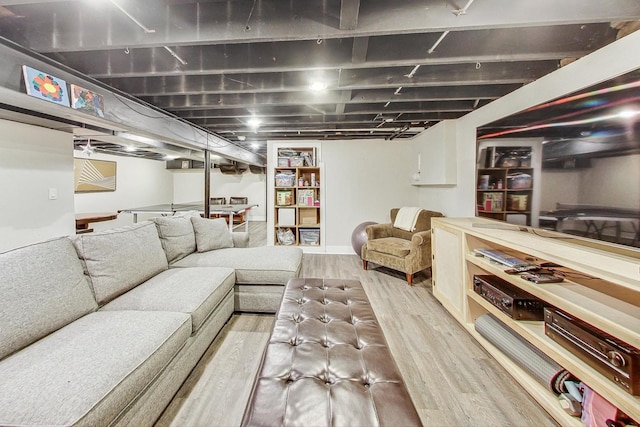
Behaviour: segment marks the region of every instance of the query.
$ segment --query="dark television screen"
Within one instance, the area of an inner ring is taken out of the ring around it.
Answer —
[[[480,147],[511,140],[525,141],[530,140],[539,147],[537,175],[533,177],[536,188],[535,200],[529,200],[529,206],[536,206],[527,225],[640,248],[640,69],[605,82],[528,109],[478,128],[477,138]],[[523,215],[505,214],[503,218],[483,213],[481,205],[478,215],[519,223]],[[486,153],[479,150],[483,163],[478,168],[493,166],[486,164]],[[491,169],[477,171],[485,180]]]

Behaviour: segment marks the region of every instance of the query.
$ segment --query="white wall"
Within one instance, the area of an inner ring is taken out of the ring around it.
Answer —
[[[475,172],[476,128],[483,125],[538,104],[578,90],[640,67],[640,55],[630,55],[629,52],[635,52],[640,44],[640,30],[620,39],[497,100],[457,120],[456,125],[457,131],[453,136],[447,135],[447,143],[457,145],[457,184],[454,188],[430,187],[419,187],[419,198],[421,206],[435,206],[447,216],[473,216],[475,212]],[[440,136],[440,132],[429,129],[420,135],[421,141],[436,141]]]
[[[640,154],[623,156],[592,159],[590,168],[582,169],[580,174],[582,180],[580,190],[580,202],[586,204],[602,205],[614,207],[637,209],[640,207],[640,193],[636,191],[630,192],[629,189],[637,189],[637,185],[640,181]],[[625,173],[612,174],[611,171],[625,171]]]
[[[0,120],[0,249],[2,251],[59,236],[73,234],[75,229],[74,215],[73,184],[72,138],[70,134],[5,120]],[[49,188],[57,189],[57,200],[49,200]]]
[[[211,169],[210,182],[210,191],[211,197],[226,197],[228,203],[230,197],[248,197],[249,203],[259,204],[250,210],[247,216],[250,221],[266,221],[266,174],[254,174],[248,171],[240,175],[226,175],[221,173],[219,169]],[[185,203],[204,200],[204,169],[180,170],[172,170],[173,178],[173,186],[175,198],[174,203]]]
[[[556,208],[556,203],[573,204],[581,204],[633,209],[638,210],[640,206],[640,193],[628,189],[637,189],[637,185],[640,181],[640,154],[591,159],[591,164],[590,168],[559,170],[544,170],[542,176],[543,196],[541,210],[551,210]],[[633,238],[636,232],[630,222],[624,222],[620,224],[623,237]],[[566,221],[563,227],[566,229],[585,230],[585,221]],[[604,234],[615,235],[615,229],[611,227],[604,230]],[[611,173],[611,171],[623,171],[623,173]]]
[[[411,159],[410,141],[404,140],[349,140],[322,142],[322,160],[325,165],[325,175],[323,187],[325,191],[326,201],[325,211],[326,219],[326,251],[330,253],[354,253],[351,244],[351,235],[355,227],[362,222],[371,221],[382,223],[390,221],[389,214],[390,209],[395,207],[419,205],[416,188],[410,185],[410,177],[413,172],[410,165],[414,163]]]
[[[91,159],[115,161],[117,163],[116,170],[116,192],[104,192],[82,193],[75,194],[75,213],[115,212],[125,209],[173,202],[173,176],[171,172],[167,171],[165,162],[161,161],[100,154],[90,155]],[[120,213],[116,220],[92,223],[90,227],[97,231],[133,224],[133,214]],[[74,157],[87,158],[82,152],[74,151]],[[141,215],[137,217],[140,221],[156,215]]]
[[[540,211],[547,211],[556,209],[557,203],[570,204],[578,204],[578,199],[580,184],[580,172],[577,170],[545,170],[541,175],[540,183],[541,189]]]

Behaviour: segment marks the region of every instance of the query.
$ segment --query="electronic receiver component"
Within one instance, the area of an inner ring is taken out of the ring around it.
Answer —
[[[480,295],[485,299],[515,320],[543,320],[544,316],[544,303],[536,297],[505,281],[496,276],[490,275],[474,275],[474,291]]]
[[[640,395],[640,350],[590,325],[585,322],[557,309],[545,307],[545,334],[553,340],[567,349],[605,376],[612,380],[623,389],[634,395]]]

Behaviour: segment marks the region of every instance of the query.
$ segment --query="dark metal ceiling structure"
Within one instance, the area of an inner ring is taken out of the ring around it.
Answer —
[[[640,3],[636,0],[547,0],[525,1],[501,0],[410,0],[402,1],[380,0],[80,0],[72,1],[0,0],[0,35],[20,45],[215,134],[240,147],[264,156],[266,140],[296,139],[332,140],[411,137],[444,119],[456,119],[558,68],[561,61],[585,55],[615,40],[621,22],[640,20]],[[259,126],[251,126],[252,119],[259,121]]]

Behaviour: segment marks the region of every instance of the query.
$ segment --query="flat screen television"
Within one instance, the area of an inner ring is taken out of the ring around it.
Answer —
[[[533,181],[536,191],[527,194],[529,205],[536,208],[524,221],[531,226],[610,242],[628,247],[640,248],[640,69],[602,83],[525,110],[478,128],[478,188],[490,184],[491,168],[501,166],[500,158],[487,159],[486,147],[510,147],[510,141],[518,140],[521,146],[530,142],[537,156],[533,156]],[[501,217],[485,213],[480,199],[478,216],[488,216],[508,222],[522,224],[523,216],[504,207],[505,214]],[[498,150],[498,156],[509,150]]]

